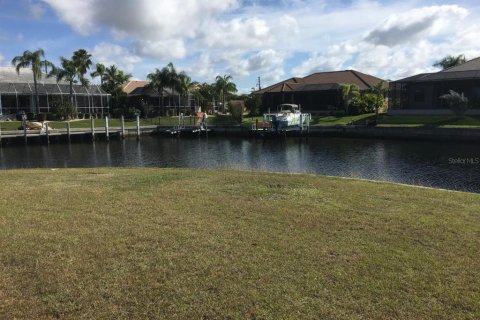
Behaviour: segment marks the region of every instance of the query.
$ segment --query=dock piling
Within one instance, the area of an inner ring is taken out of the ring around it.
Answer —
[[[138,114],[136,117],[136,132],[137,140],[141,139],[140,138],[140,117]]]
[[[125,128],[124,117],[122,114],[121,119],[121,136],[123,140],[125,137]]]
[[[46,141],[48,145],[50,143],[49,138],[49,126],[47,121],[45,124],[45,129]]]
[[[93,116],[90,118],[91,122],[91,129],[92,141],[95,141],[95,133],[94,120]]]
[[[105,116],[105,127],[106,141],[109,142],[109,121],[108,116]]]
[[[66,123],[67,131],[67,136],[68,142],[71,142],[71,131],[70,122],[67,121]]]

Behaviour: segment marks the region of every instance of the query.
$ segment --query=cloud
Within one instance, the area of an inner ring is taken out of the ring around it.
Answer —
[[[96,61],[104,64],[107,66],[115,64],[121,69],[127,72],[132,72],[137,64],[143,61],[140,57],[131,52],[127,49],[121,46],[114,44],[104,42],[96,45],[92,50],[92,54]]]
[[[30,2],[29,5],[29,10],[30,14],[34,19],[38,19],[43,16],[43,15],[45,12],[45,6],[40,3],[34,3]]]
[[[393,46],[416,40],[423,36],[430,36],[447,27],[452,19],[465,18],[469,12],[465,9],[457,5],[444,5],[442,6],[433,6],[416,9],[400,14],[391,16],[381,24],[382,25],[370,32],[365,39],[368,42],[379,45]]]
[[[452,6],[435,6],[418,8],[389,16],[381,26],[374,28],[364,36],[353,37],[336,44],[327,46],[323,50],[311,52],[308,57],[290,71],[293,76],[303,76],[315,72],[353,69],[386,79],[394,80],[420,73],[433,72],[439,70],[432,66],[433,62],[449,54],[466,54],[468,59],[480,56],[480,45],[477,40],[480,27],[476,24],[469,24],[463,20],[470,13],[464,8],[454,5]],[[468,28],[463,27],[467,24]]]

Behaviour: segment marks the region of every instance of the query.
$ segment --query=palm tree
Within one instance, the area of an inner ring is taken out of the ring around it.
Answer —
[[[97,63],[95,67],[95,71],[90,74],[92,78],[100,77],[101,87],[103,87],[104,78],[106,73],[106,69],[105,65],[101,64],[102,63]]]
[[[225,113],[226,108],[225,104],[226,96],[237,92],[236,84],[232,82],[233,78],[231,75],[227,75],[221,76],[220,75],[216,77],[216,80],[215,85],[218,95],[219,93],[219,100],[221,100],[222,101],[223,111]]]
[[[74,105],[73,96],[73,84],[78,82],[77,78],[79,74],[77,68],[77,64],[72,60],[68,59],[64,57],[60,57],[61,67],[56,70],[56,74],[57,82],[59,82],[62,80],[66,80],[69,84],[69,94],[70,102]]]
[[[104,81],[102,87],[105,91],[109,93],[117,100],[119,96],[123,93],[121,86],[128,81],[133,75],[125,73],[114,65],[110,65],[112,66],[105,68]]]
[[[443,70],[456,66],[460,65],[466,62],[466,60],[465,55],[462,54],[457,56],[453,56],[449,55],[440,60],[436,62],[435,62],[433,66],[438,67],[442,67]]]
[[[173,63],[170,62],[167,66],[162,69],[162,72],[164,75],[166,83],[166,86],[170,88],[171,90],[171,95],[169,95],[169,104],[171,104],[170,98],[173,94],[175,90],[178,86],[178,75]]]
[[[40,112],[40,107],[38,91],[38,86],[37,84],[38,80],[42,78],[42,68],[44,65],[46,69],[49,65],[53,70],[53,64],[46,60],[42,60],[45,55],[43,49],[39,49],[33,52],[26,50],[23,55],[14,57],[11,62],[16,68],[17,73],[19,74],[22,68],[31,68],[33,75],[34,86],[35,94],[35,108],[36,112]]]
[[[190,101],[188,101],[190,94],[191,91],[197,86],[197,82],[192,82],[191,78],[184,72],[183,71],[178,74],[178,89],[179,95],[183,97],[184,99],[184,108],[186,112],[186,105]]]
[[[370,91],[374,94],[375,98],[375,104],[374,106],[377,119],[378,117],[379,109],[382,107],[385,102],[385,97],[387,94],[389,90],[388,85],[386,85],[385,81],[382,80],[372,87],[371,87]]]
[[[359,89],[358,85],[354,84],[342,84],[341,86],[342,98],[344,105],[345,111],[345,115],[349,114],[348,113],[348,108],[353,97],[360,95],[359,94]]]
[[[157,68],[153,73],[148,73],[147,78],[150,82],[151,83],[147,86],[150,88],[154,90],[158,93],[159,101],[159,107],[164,105],[163,104],[163,91],[165,87],[167,84],[166,75],[162,71]]]
[[[73,53],[72,60],[76,65],[79,78],[84,78],[87,73],[87,72],[92,64],[91,55],[84,49],[79,49]]]

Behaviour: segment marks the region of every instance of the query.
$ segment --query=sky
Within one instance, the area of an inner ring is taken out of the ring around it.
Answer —
[[[12,58],[26,50],[44,49],[47,59],[57,64],[60,56],[70,57],[75,50],[83,48],[91,53],[95,63],[114,64],[132,75],[134,79],[145,79],[147,74],[172,62],[178,70],[186,71],[195,81],[213,82],[217,75],[231,75],[241,93],[250,92],[260,76],[262,87],[296,76],[300,77],[316,72],[353,69],[388,80],[395,80],[420,73],[438,71],[432,64],[445,56],[464,54],[469,60],[480,56],[480,0],[467,1],[391,0],[380,1],[362,0],[277,0],[11,0],[0,0],[0,66],[9,66]]]

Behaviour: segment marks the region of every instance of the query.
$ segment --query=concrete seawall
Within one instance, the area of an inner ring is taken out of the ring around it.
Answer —
[[[357,126],[353,125],[351,126],[312,126],[310,129],[310,136],[321,137],[334,137],[357,138],[392,139],[419,140],[450,141],[465,141],[480,142],[480,128],[446,128],[424,127],[377,127]],[[209,126],[211,134],[218,136],[250,136],[250,130],[237,126]]]

